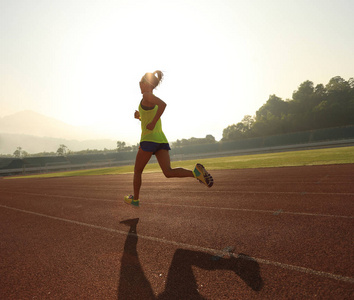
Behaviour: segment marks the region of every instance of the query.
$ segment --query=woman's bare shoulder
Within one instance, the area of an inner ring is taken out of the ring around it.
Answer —
[[[160,104],[162,100],[154,95],[154,94],[150,92],[147,92],[143,94],[143,98],[142,103],[144,105],[151,106]]]

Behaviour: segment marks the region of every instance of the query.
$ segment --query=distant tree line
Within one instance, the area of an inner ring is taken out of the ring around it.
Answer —
[[[347,81],[339,76],[331,78],[326,86],[319,84],[314,86],[313,82],[308,80],[302,83],[297,90],[293,92],[292,99],[283,100],[275,95],[271,95],[266,103],[257,111],[255,116],[246,115],[239,123],[231,125],[223,130],[223,141],[229,141],[247,138],[289,133],[317,129],[343,126],[354,125],[354,78],[351,78]]]
[[[78,151],[73,151],[69,150],[67,146],[63,144],[60,145],[56,152],[43,152],[35,154],[30,154],[22,149],[22,147],[18,147],[13,154],[12,157],[19,158],[29,157],[52,156],[63,156],[65,157],[69,155],[75,155],[98,154],[118,152],[128,152],[137,151],[139,148],[139,143],[135,145],[129,146],[128,147],[124,141],[117,141],[117,149],[107,149],[101,150],[93,149],[89,149]],[[170,144],[174,147],[182,147],[190,145],[205,144],[211,144],[216,143],[215,137],[211,135],[208,135],[204,138],[197,138],[193,137],[189,139],[184,139],[173,142]],[[1,157],[11,157],[11,155],[1,155]]]
[[[137,151],[138,145],[127,146],[125,142],[117,141],[117,149],[110,149],[104,148],[103,150],[91,149],[76,151],[69,150],[67,146],[63,144],[60,144],[56,152],[43,152],[34,154],[30,154],[19,146],[12,155],[5,155],[1,154],[0,157],[12,157],[19,158],[32,157],[55,156],[61,156],[65,157],[69,155],[78,155],[95,154],[99,154],[119,152],[124,152]]]

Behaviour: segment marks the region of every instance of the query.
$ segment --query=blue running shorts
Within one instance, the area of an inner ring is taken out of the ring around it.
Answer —
[[[144,141],[140,143],[140,149],[147,152],[153,152],[153,154],[154,156],[156,152],[160,150],[171,150],[169,143],[158,143],[146,141]]]

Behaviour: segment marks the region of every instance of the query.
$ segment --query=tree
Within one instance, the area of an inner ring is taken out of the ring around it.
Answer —
[[[300,84],[300,85],[297,91],[294,91],[292,97],[294,101],[298,102],[303,103],[309,100],[314,92],[314,89],[313,82],[308,80]]]
[[[66,146],[62,144],[61,144],[58,149],[56,153],[57,153],[58,156],[66,156],[66,155],[69,151],[67,147],[68,146]]]
[[[354,97],[354,90],[352,87],[352,83],[350,78],[349,81],[345,81],[344,79],[339,76],[331,78],[329,82],[326,86],[327,94],[328,94],[326,99],[328,104],[328,109],[326,112],[327,117],[326,124],[332,126],[342,126],[352,124],[354,123],[353,115],[354,111],[353,105]]]
[[[21,158],[22,150],[22,148],[20,147],[16,147],[18,148],[14,151],[13,156],[16,158]]]
[[[222,140],[225,141],[230,141],[250,137],[251,133],[251,130],[255,121],[253,117],[250,115],[245,115],[242,120],[242,121],[227,127],[223,132],[223,136]]]
[[[118,141],[117,142],[117,152],[121,152],[124,151],[126,143],[123,141],[124,142]]]
[[[256,121],[260,121],[263,119],[267,119],[272,116],[274,116],[278,118],[281,118],[282,114],[287,114],[288,103],[283,100],[275,95],[271,95],[268,100],[256,113]]]
[[[209,134],[208,136],[207,134],[205,138],[206,144],[211,144],[216,143],[216,140],[214,136]]]
[[[240,132],[240,125],[239,126],[237,125],[240,124],[244,125],[241,123],[236,124],[234,124],[229,126],[223,130],[223,136],[222,140],[225,141],[231,141],[240,139],[243,137],[242,132],[241,130]]]
[[[326,88],[329,93],[334,92],[342,91],[343,92],[347,92],[349,91],[351,87],[350,82],[345,81],[342,77],[338,76],[334,76],[336,77],[331,78],[327,85],[326,84]]]
[[[250,130],[252,126],[255,121],[253,117],[250,115],[245,115],[241,122],[243,123],[245,129],[247,129],[244,131],[248,131]]]
[[[138,142],[136,145],[132,145],[132,151],[138,151],[140,145]]]
[[[321,98],[325,97],[325,96],[327,92],[327,91],[323,84],[319,84],[317,85],[316,86],[314,92],[317,97],[323,97]]]

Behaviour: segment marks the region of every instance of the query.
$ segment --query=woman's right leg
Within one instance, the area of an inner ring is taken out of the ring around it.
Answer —
[[[176,177],[194,177],[193,171],[182,168],[171,168],[170,156],[168,150],[160,150],[155,153],[155,154],[159,164],[164,174],[167,178]]]
[[[136,158],[134,170],[134,177],[133,181],[134,193],[134,199],[137,200],[139,199],[140,190],[142,181],[142,174],[145,167],[152,155],[152,152],[147,152],[143,150],[140,148],[138,151]]]

